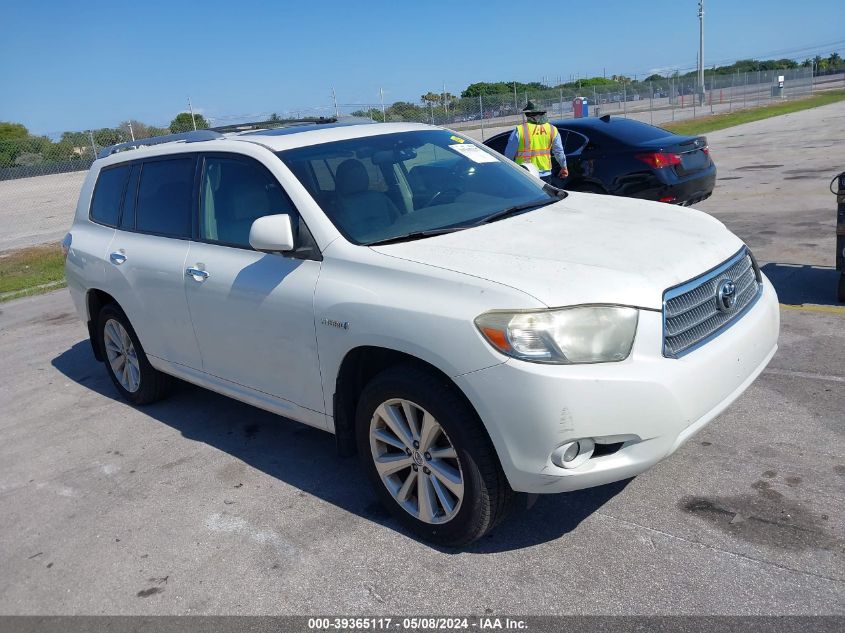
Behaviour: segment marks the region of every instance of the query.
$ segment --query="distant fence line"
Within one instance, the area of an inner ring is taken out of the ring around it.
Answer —
[[[470,131],[483,140],[491,134],[520,121],[522,109],[528,100],[547,110],[550,119],[573,117],[573,100],[577,97],[586,98],[590,115],[612,114],[632,117],[657,125],[669,122],[764,105],[778,101],[808,96],[818,91],[845,87],[845,72],[841,69],[836,73],[814,76],[811,68],[726,74],[706,73],[704,95],[699,93],[695,77],[676,77],[606,86],[563,87],[528,92],[516,90],[512,92],[423,103],[397,102],[389,105],[380,103],[326,105],[272,113],[283,118],[364,115],[376,121],[419,122]],[[87,131],[79,135],[85,138],[70,149],[72,156],[51,161],[49,153],[37,154],[33,138],[21,139],[16,149],[12,140],[0,141],[0,166],[6,149],[18,150],[6,155],[6,162],[16,163],[0,167],[0,181],[87,170],[102,146],[95,142],[95,135]],[[271,118],[269,113],[255,115],[208,118],[212,126]]]

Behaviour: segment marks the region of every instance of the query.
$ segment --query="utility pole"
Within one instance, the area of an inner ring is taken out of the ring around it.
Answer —
[[[448,107],[446,95],[446,85],[444,80],[443,85],[443,96],[444,112],[448,117]]]
[[[382,108],[383,118],[383,122],[386,122],[386,114],[384,102],[384,95],[383,88],[380,88],[381,110]]]
[[[704,65],[703,55],[704,43],[704,0],[699,0],[699,5],[698,14],[700,26],[700,36],[698,60],[698,76],[700,105],[704,105],[705,94]]]
[[[131,121],[130,119],[127,123],[128,123],[128,127],[131,139],[134,143],[135,139]]]
[[[339,119],[339,112],[336,95],[335,89],[332,87],[332,95],[335,111],[335,117]]]
[[[191,115],[194,132],[195,131],[197,130],[195,118],[190,96],[189,95],[188,100],[189,110]]]

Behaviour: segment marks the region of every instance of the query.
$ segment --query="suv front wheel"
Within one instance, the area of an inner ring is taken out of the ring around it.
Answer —
[[[151,366],[136,334],[123,311],[115,304],[108,304],[100,311],[98,322],[98,342],[103,353],[108,374],[118,390],[124,398],[136,405],[148,404],[164,398],[168,385],[168,377]]]
[[[445,545],[461,545],[481,537],[506,515],[514,495],[507,483],[489,439],[474,413],[453,387],[429,373],[411,366],[387,369],[366,386],[359,401],[356,418],[358,448],[366,469],[383,504],[406,526],[425,539]]]

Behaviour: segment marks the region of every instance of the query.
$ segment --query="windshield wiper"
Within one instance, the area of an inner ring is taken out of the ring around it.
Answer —
[[[412,232],[398,236],[372,242],[365,244],[368,246],[385,245],[389,244],[416,240],[438,235],[450,233],[466,229],[469,226],[458,226],[456,227],[447,227],[422,231]]]
[[[476,222],[475,226],[486,224],[529,210],[540,208],[559,201],[556,199],[551,199],[546,201],[526,203],[510,207],[494,213],[483,218]]]

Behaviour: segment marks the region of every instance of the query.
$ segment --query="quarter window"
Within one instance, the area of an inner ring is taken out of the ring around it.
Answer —
[[[296,217],[294,208],[279,184],[266,169],[256,162],[249,159],[211,156],[205,159],[201,189],[200,235],[202,240],[250,249],[249,238],[250,229],[254,220],[267,215],[290,214],[296,227]]]
[[[113,227],[117,225],[124,191],[130,170],[128,164],[101,170],[94,192],[91,208],[91,218],[96,222]]]
[[[186,239],[190,236],[191,222],[191,204],[194,178],[195,160],[193,156],[143,162],[137,200],[136,217],[136,230],[169,237]]]

